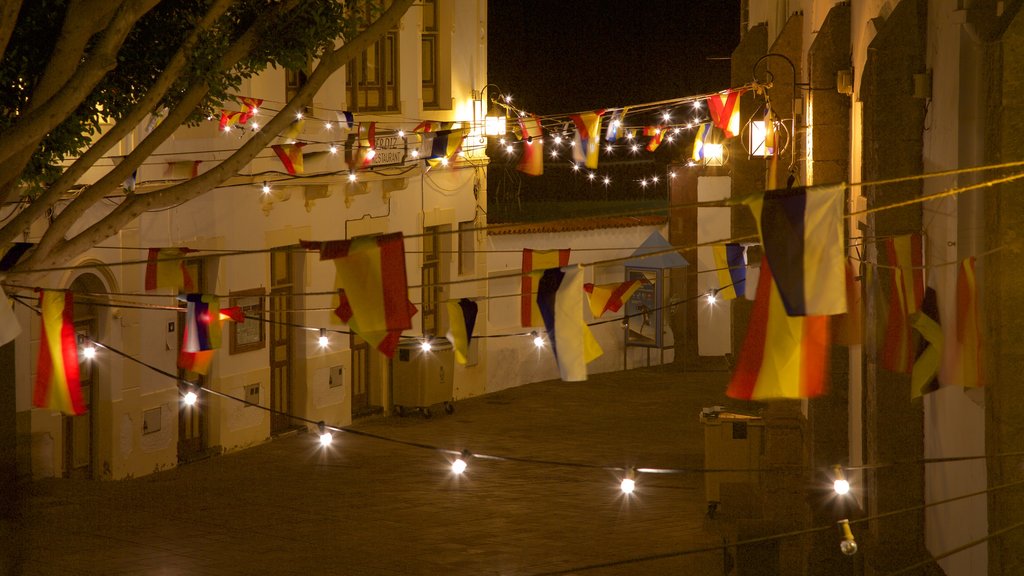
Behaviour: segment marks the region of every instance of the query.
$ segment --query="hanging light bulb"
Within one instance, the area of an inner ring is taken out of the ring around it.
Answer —
[[[634,154],[638,152],[639,148],[637,144],[634,144],[630,146],[630,149],[631,153],[635,153]]]
[[[589,172],[587,176],[589,180],[593,180],[596,178],[596,174],[593,172]]]
[[[640,182],[640,184],[642,188],[646,188],[648,184],[647,180],[646,179],[642,179]]]
[[[254,120],[250,122],[250,127],[252,131],[256,131],[259,130],[260,124],[256,121]]]
[[[441,158],[441,159],[440,163],[442,167],[447,167],[449,163],[449,162],[448,158]]]
[[[319,438],[320,445],[323,447],[327,447],[332,443],[333,437],[332,433],[326,429],[326,424],[322,421],[318,422]]]
[[[562,143],[562,139],[561,135],[555,135],[554,138],[554,142],[556,145],[560,145]]]
[[[653,184],[657,184],[659,181],[659,177],[656,175],[651,177],[651,180]]]
[[[510,144],[506,146],[506,151],[508,154],[512,154],[514,151],[514,147]]]
[[[574,163],[573,162],[572,169],[574,172],[578,172],[580,169],[580,165],[576,163]]]
[[[603,182],[605,186],[606,186],[610,185],[611,181],[610,177],[606,176],[603,178]]]
[[[325,121],[325,130],[330,131],[332,128],[332,123],[329,121]]]
[[[188,384],[186,393],[182,397],[183,403],[187,406],[193,406],[197,403],[198,399],[198,395],[196,391],[198,387],[192,384]]]
[[[332,155],[337,153],[338,148],[337,147],[335,144],[331,144],[330,148],[329,146],[329,151]]]
[[[635,471],[631,469],[626,471],[626,476],[620,481],[620,490],[626,495],[632,494],[635,490],[636,485],[635,478]]]
[[[850,490],[850,485],[848,480],[846,479],[841,466],[837,465],[833,466],[834,474],[834,479],[833,488],[835,493],[842,496],[848,494]]]
[[[664,122],[668,123],[671,119],[671,115],[670,112],[666,111],[667,112],[664,112],[662,117]]]
[[[404,130],[399,130],[398,132],[398,136],[401,138],[405,138],[405,134]]]
[[[714,305],[717,301],[717,289],[711,287],[706,294],[706,300],[709,305]]]
[[[607,144],[605,149],[606,151],[606,153],[611,154],[613,153],[613,147],[611,144]]]
[[[843,539],[840,543],[840,548],[843,554],[850,556],[856,554],[858,547],[851,530],[848,519],[843,519],[838,522],[841,528],[843,535]]]
[[[701,108],[701,104],[699,100],[695,100],[693,103],[693,108],[696,110],[700,110]]]
[[[329,344],[329,339],[327,335],[327,332],[325,328],[319,328],[319,334],[318,343],[321,348],[326,348]]]
[[[90,343],[84,346],[82,350],[83,357],[88,360],[94,359],[96,355],[96,348]]]
[[[552,148],[550,155],[553,158],[558,158],[558,151],[553,149]]]
[[[353,183],[357,182],[357,174],[353,171],[351,172],[350,172],[348,176],[348,182]]]
[[[418,158],[419,156],[419,150],[417,149],[413,149],[411,152],[412,157],[414,158]]]
[[[300,112],[297,112],[295,116],[296,118],[296,120],[302,120],[303,118],[303,114],[300,110]]]
[[[456,458],[451,464],[451,469],[453,473],[457,475],[461,475],[466,469],[467,465],[466,461],[461,458]]]
[[[268,194],[271,192],[271,188],[269,184],[265,181],[264,181],[261,189],[263,194]]]
[[[420,346],[422,351],[425,352],[430,352],[432,348],[431,344],[429,340],[430,339],[425,339],[421,344]]]
[[[530,332],[533,337],[533,342],[536,348],[543,348],[545,343],[543,337],[539,335],[536,331]]]

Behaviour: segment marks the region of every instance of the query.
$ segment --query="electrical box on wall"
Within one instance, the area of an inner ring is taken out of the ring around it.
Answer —
[[[337,388],[343,386],[344,380],[344,365],[338,365],[330,368],[329,375],[329,388]]]
[[[245,399],[249,404],[256,405],[260,404],[260,383],[256,383],[246,386],[245,387]]]

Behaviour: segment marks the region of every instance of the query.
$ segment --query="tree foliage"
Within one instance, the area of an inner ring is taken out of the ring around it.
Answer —
[[[387,11],[372,0],[34,0],[13,5],[0,12],[0,163],[0,248],[18,237],[41,217],[49,218],[49,225],[36,249],[11,272],[20,274],[42,266],[61,264],[111,235],[143,212],[186,201],[216,187],[247,164],[291,119],[281,112],[219,165],[192,180],[144,194],[129,194],[99,222],[72,237],[66,235],[72,224],[106,195],[120,190],[120,183],[181,125],[195,124],[219,110],[244,81],[271,66],[298,69],[315,60],[319,62],[306,84],[282,110],[295,110],[307,104],[329,76],[395,25],[413,0],[387,1]],[[144,121],[159,114],[164,120],[102,179],[83,189],[76,186],[82,175],[115,144]]]

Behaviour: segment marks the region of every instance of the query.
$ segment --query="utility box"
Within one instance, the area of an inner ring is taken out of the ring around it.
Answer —
[[[393,411],[400,416],[411,410],[418,411],[429,418],[432,414],[429,408],[442,403],[447,414],[454,412],[453,393],[454,351],[451,343],[445,339],[432,339],[430,350],[424,350],[420,341],[404,341],[399,344],[391,363],[391,388]]]
[[[701,409],[700,419],[704,430],[705,476],[705,489],[710,511],[715,509],[721,500],[720,489],[722,484],[729,483],[751,484],[755,488],[760,480],[759,472],[765,452],[764,420],[758,416],[726,411],[720,406]],[[713,470],[724,470],[719,473]]]

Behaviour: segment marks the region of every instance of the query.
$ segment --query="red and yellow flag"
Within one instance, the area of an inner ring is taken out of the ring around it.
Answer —
[[[530,117],[519,119],[522,135],[522,154],[517,169],[529,175],[537,176],[543,174],[543,134],[540,121],[535,115]]]
[[[909,234],[885,239],[885,246],[891,271],[892,287],[889,298],[888,313],[884,343],[881,356],[881,364],[887,370],[899,373],[911,373],[917,349],[914,332],[911,330],[910,317],[919,311],[924,295],[922,241],[920,234]]]
[[[59,411],[68,415],[79,415],[86,412],[86,406],[83,400],[80,387],[77,339],[74,328],[73,295],[69,292],[42,290],[40,296],[42,327],[33,400],[33,406]]]
[[[594,318],[601,317],[605,311],[618,312],[646,280],[635,279],[619,283],[612,283],[596,285],[592,283],[584,284],[583,289],[588,295],[589,306]]]
[[[304,170],[303,165],[303,156],[302,149],[304,145],[302,142],[293,144],[273,145],[272,149],[279,158],[287,172],[292,175],[298,174],[302,174]]]
[[[403,330],[412,329],[412,318],[418,310],[408,299],[403,235],[399,232],[384,235],[359,237],[352,240],[321,242],[302,242],[303,247],[320,250],[320,260],[333,260],[336,268],[335,285],[339,292],[335,315],[361,337],[389,358],[393,356]]]
[[[188,248],[149,248],[145,278],[145,290],[150,291],[160,288],[173,288],[186,292],[194,290],[193,281],[181,256],[195,251]]]
[[[744,89],[730,91],[725,91],[708,97],[708,105],[710,114],[715,126],[722,130],[727,138],[732,138],[740,133],[740,109],[739,102]]]
[[[982,387],[985,383],[982,360],[982,336],[978,306],[977,283],[975,268],[976,259],[972,256],[962,261],[959,270],[957,284],[957,318],[956,337],[955,376],[963,387]]]

